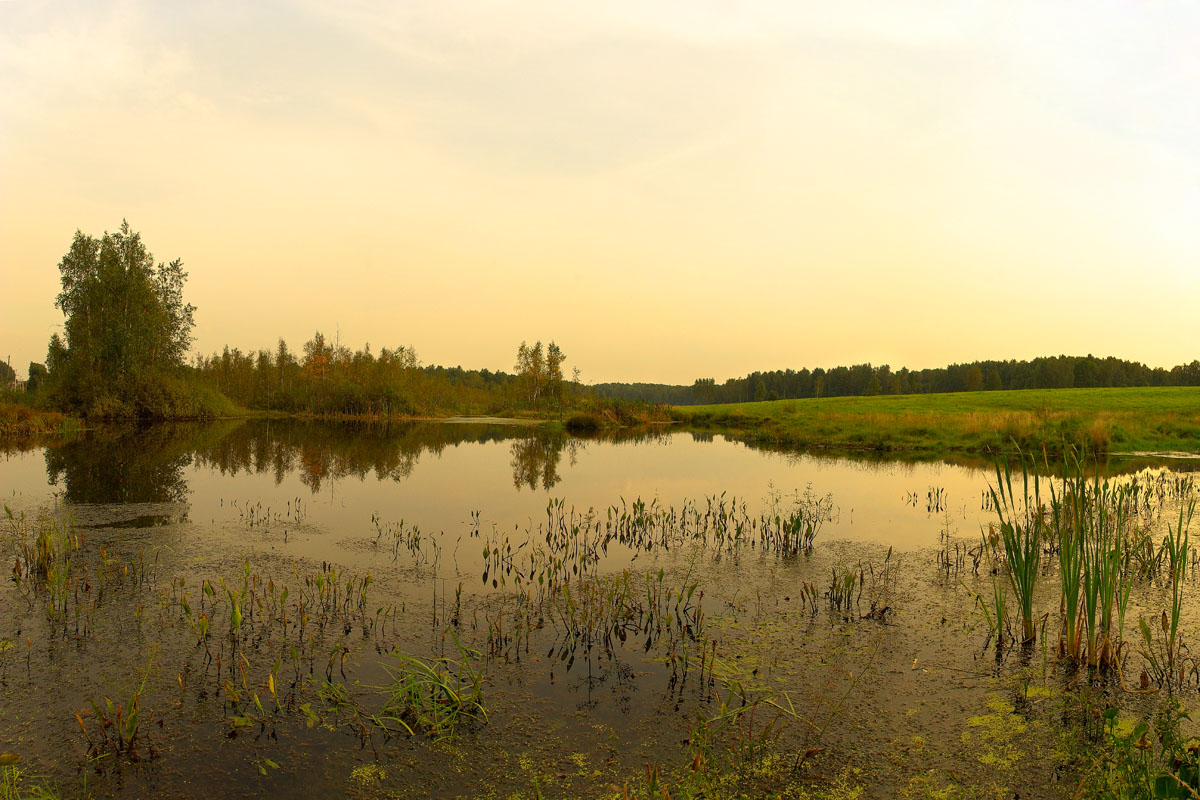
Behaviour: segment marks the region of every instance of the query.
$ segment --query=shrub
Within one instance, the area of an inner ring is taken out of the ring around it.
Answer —
[[[588,412],[577,412],[567,419],[564,425],[567,430],[581,432],[594,431],[603,427],[603,420],[595,414]]]

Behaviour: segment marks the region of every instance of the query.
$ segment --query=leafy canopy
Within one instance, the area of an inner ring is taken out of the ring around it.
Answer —
[[[97,238],[76,230],[71,245],[59,264],[62,288],[55,301],[66,317],[64,328],[65,341],[56,334],[50,345],[47,365],[69,394],[86,403],[87,396],[99,393],[119,396],[182,365],[192,341],[194,307],[183,300],[183,289],[187,276],[180,260],[156,264],[139,236],[124,220],[120,229]]]

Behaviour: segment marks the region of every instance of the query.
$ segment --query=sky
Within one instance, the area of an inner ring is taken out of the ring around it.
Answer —
[[[76,229],[98,236],[127,219],[159,261],[181,258],[190,275],[184,296],[196,306],[195,350],[272,348],[281,335],[295,351],[318,329],[352,348],[412,345],[424,363],[511,370],[520,341],[556,340],[586,382],[720,380],[758,370],[868,363],[924,368],[977,359],[1096,353],[1168,366],[1200,358],[1200,4],[1189,2],[706,0],[483,0],[193,3],[0,0],[0,352],[22,376],[61,324],[58,265]]]

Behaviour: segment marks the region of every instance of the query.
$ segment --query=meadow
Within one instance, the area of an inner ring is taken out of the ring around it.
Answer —
[[[968,452],[994,454],[1017,446],[1026,451],[1060,453],[1067,447],[1101,453],[1168,452],[1200,452],[1200,387],[1151,387],[1139,388],[1030,390],[784,400],[672,408],[671,417],[686,426],[726,431],[748,439],[807,448],[856,449],[895,452]]]

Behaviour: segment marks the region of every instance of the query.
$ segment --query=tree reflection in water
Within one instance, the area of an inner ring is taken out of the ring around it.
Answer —
[[[173,503],[186,501],[188,491],[183,469],[191,463],[195,448],[207,438],[227,434],[236,423],[206,425],[186,423],[162,423],[142,426],[107,425],[88,430],[84,434],[56,447],[48,447],[44,450],[48,481],[51,485],[63,487],[63,499],[70,504],[153,503]]]
[[[539,486],[546,491],[561,481],[558,469],[564,451],[568,454],[570,465],[575,463],[580,445],[579,440],[569,436],[563,432],[540,432],[534,431],[513,442],[510,448],[514,487],[519,490],[525,487],[536,490]]]
[[[68,504],[184,502],[188,493],[185,468],[193,463],[227,474],[272,474],[277,485],[294,471],[314,494],[330,481],[352,478],[401,481],[409,476],[425,453],[437,455],[461,444],[509,443],[514,487],[550,489],[561,480],[559,470],[564,454],[573,465],[583,441],[561,430],[521,425],[421,422],[381,423],[336,423],[293,420],[236,420],[211,423],[165,423],[137,426],[105,426],[88,431],[73,441],[44,451],[50,484],[63,486]],[[638,440],[662,434],[644,431],[626,431],[605,436],[607,440]]]

